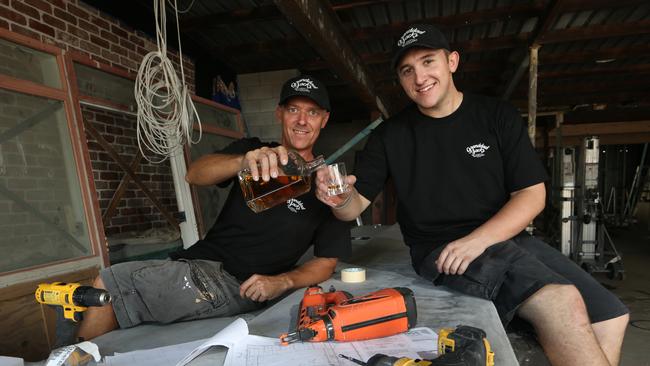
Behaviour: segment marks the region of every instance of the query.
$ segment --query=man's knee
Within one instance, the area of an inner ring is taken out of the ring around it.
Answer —
[[[521,306],[518,312],[521,317],[533,322],[536,320],[555,316],[560,312],[571,315],[577,320],[588,320],[588,315],[584,301],[580,293],[576,287],[572,285],[549,284],[541,288],[527,299]]]
[[[93,286],[95,288],[106,289],[106,287],[100,275],[99,275],[94,279],[92,287]]]

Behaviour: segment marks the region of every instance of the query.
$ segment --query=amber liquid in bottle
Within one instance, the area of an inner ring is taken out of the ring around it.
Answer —
[[[257,213],[284,202],[292,198],[305,193],[309,191],[311,187],[311,176],[291,176],[281,175],[266,182],[261,179],[254,181],[252,175],[248,174],[240,179],[240,183],[244,198],[249,208]]]

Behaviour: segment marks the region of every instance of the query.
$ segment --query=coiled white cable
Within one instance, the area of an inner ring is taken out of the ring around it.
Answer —
[[[154,11],[156,26],[157,50],[149,53],[144,57],[138,72],[134,89],[135,97],[138,108],[137,117],[137,138],[140,151],[147,160],[153,163],[159,163],[174,155],[187,141],[194,144],[200,140],[202,134],[200,118],[188,92],[185,82],[180,37],[180,31],[178,31],[178,43],[181,80],[179,80],[171,61],[167,56],[166,17],[165,0],[154,0]],[[198,125],[199,132],[197,141],[192,139],[192,130],[194,122]],[[151,157],[144,148],[162,157]],[[178,14],[175,0],[174,7],[178,29]]]

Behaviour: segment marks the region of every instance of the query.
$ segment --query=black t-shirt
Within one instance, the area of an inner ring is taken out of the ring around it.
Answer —
[[[260,213],[254,213],[245,203],[237,177],[233,177],[235,181],[217,221],[204,238],[189,248],[171,254],[170,258],[203,259],[221,261],[226,271],[242,281],[254,274],[273,275],[289,271],[313,243],[316,257],[339,258],[348,256],[351,251],[349,224],[338,220],[332,214],[330,208],[322,203],[315,197],[313,184],[311,191]],[[265,144],[256,138],[237,140],[219,152],[227,154],[243,154],[251,150],[264,146],[277,146],[277,143]],[[231,180],[221,183],[227,185]]]
[[[398,199],[397,216],[406,244],[410,246],[413,265],[417,271],[423,258],[435,248],[466,235],[487,221],[503,207],[511,193],[547,180],[547,175],[531,144],[523,121],[515,108],[499,100],[465,93],[462,103],[456,111],[444,118],[432,118],[422,114],[414,104],[388,120],[373,131],[355,167],[356,189],[370,201],[381,191],[388,177],[393,177]]]

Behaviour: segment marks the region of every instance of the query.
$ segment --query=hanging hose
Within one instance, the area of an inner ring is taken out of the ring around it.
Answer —
[[[180,37],[180,32],[178,28],[178,11],[174,0],[174,10],[177,24],[180,71],[180,81],[171,61],[167,56],[167,45],[165,0],[154,0],[154,10],[156,29],[157,50],[149,53],[144,57],[138,72],[134,89],[136,102],[138,107],[137,118],[137,138],[140,151],[147,160],[153,163],[159,163],[174,155],[186,142],[197,143],[201,137],[201,125],[199,116],[188,92],[185,82]],[[192,138],[192,130],[194,122],[198,124],[199,134],[196,142]],[[162,157],[156,158],[145,153],[145,148]]]

